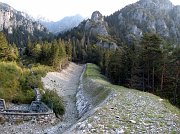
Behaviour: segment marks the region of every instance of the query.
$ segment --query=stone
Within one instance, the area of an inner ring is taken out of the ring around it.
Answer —
[[[136,124],[136,121],[132,120],[129,120],[131,123]]]
[[[115,118],[120,118],[120,116],[115,116]]]
[[[79,128],[81,130],[83,130],[85,127],[86,126],[85,123],[82,123]]]
[[[118,130],[120,129],[116,129],[115,132],[117,134],[123,134],[125,131],[122,129]]]
[[[172,121],[168,121],[167,124],[169,126],[173,125],[174,123]]]
[[[92,129],[93,126],[90,124],[86,125],[88,126],[88,129]]]

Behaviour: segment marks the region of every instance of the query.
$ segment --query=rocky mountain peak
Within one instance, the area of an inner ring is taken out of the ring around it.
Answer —
[[[4,3],[0,2],[0,9],[4,9],[5,10],[6,9],[7,10],[12,8],[8,5]]]
[[[26,30],[27,31],[32,34],[33,34],[34,30],[36,29],[40,31],[44,31],[45,29],[42,25],[38,23],[33,21],[26,13],[21,12],[14,9],[10,6],[6,4],[2,3],[0,3],[0,31],[3,31],[1,30],[7,29],[9,34],[12,34],[13,33],[13,29],[24,25],[24,26]]]
[[[33,35],[38,35],[37,39],[38,38],[39,39],[49,35],[49,33],[45,27],[38,22],[34,21],[34,19],[27,14],[23,12],[15,10],[15,9],[7,4],[0,2],[0,32],[2,31],[9,37],[6,37],[10,40],[7,40],[11,43],[15,43],[14,42],[18,45],[24,46],[28,43],[25,41],[28,37],[28,35],[35,36]],[[15,36],[15,33],[18,38],[21,34],[24,42],[17,41],[13,40],[15,38],[11,38]]]
[[[104,21],[104,17],[102,15],[99,11],[96,11],[92,13],[91,20],[95,21],[96,22],[100,22]]]
[[[125,42],[129,44],[140,39],[144,33],[153,33],[158,34],[165,39],[171,42],[173,42],[179,44],[180,40],[180,30],[179,26],[180,22],[180,6],[175,6],[168,0],[141,0],[136,3],[127,6],[121,10],[106,18],[105,19],[109,25],[110,29],[118,29],[117,33],[116,35],[117,37],[122,39],[124,43]],[[111,32],[110,35],[115,33]]]
[[[146,8],[152,8],[150,9],[154,8],[152,9],[166,10],[170,10],[175,6],[170,2],[172,1],[166,0],[140,0],[139,3],[141,5]]]
[[[108,26],[106,22],[105,23],[103,15],[98,11],[96,11],[92,13],[91,19],[89,19],[86,21],[85,28],[86,31],[90,31],[91,34],[104,36],[108,36],[107,28]]]

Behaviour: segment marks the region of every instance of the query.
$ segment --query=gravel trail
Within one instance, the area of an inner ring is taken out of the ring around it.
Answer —
[[[78,120],[78,115],[76,105],[76,95],[79,83],[79,79],[83,71],[84,66],[81,66],[74,63],[70,63],[68,67],[60,72],[49,72],[42,80],[44,84],[44,87],[51,90],[55,89],[57,92],[59,96],[61,96],[64,102],[65,108],[65,114],[63,118],[63,121],[51,128],[46,130],[46,131],[48,134],[55,133],[62,133]]]
[[[44,83],[44,87],[51,90],[55,89],[62,98],[65,106],[65,114],[62,121],[59,121],[59,123],[55,124],[51,122],[42,123],[38,123],[34,121],[23,122],[19,124],[18,123],[14,124],[9,123],[11,122],[7,122],[4,124],[0,124],[0,134],[61,134],[78,120],[77,115],[76,104],[76,100],[75,96],[78,89],[79,81],[81,75],[83,71],[84,67],[82,64],[82,66],[71,62],[68,67],[60,72],[51,72],[47,73],[46,77],[42,78],[42,82]],[[16,105],[10,105],[9,107],[12,109],[27,109],[27,105],[21,105],[17,107]]]

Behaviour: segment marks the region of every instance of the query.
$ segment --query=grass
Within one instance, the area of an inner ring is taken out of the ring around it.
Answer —
[[[85,78],[88,77],[92,79],[101,79],[106,80],[106,77],[104,75],[100,74],[100,69],[97,65],[89,63],[87,63],[85,72],[83,77]]]
[[[52,109],[53,109],[53,110],[57,117],[60,115],[63,115],[65,111],[64,104],[63,106],[62,100],[58,95],[56,91],[54,90],[46,90],[44,94],[42,96],[42,100],[46,105]]]
[[[174,106],[167,100],[163,100],[163,102],[162,102],[166,108],[172,112],[174,114],[175,114],[180,117],[180,109]],[[166,110],[165,112],[167,112]]]
[[[9,63],[4,62],[0,62],[0,98],[2,98],[6,100],[7,101],[12,101],[13,97],[15,96],[18,91],[18,90],[20,87],[20,81],[19,81],[22,75],[22,73],[23,73],[21,68],[14,62],[7,62]]]
[[[47,72],[51,70],[51,68],[46,66],[39,65],[35,65],[31,67],[31,71],[29,68],[25,68],[21,67],[15,62],[0,62],[0,98],[5,99],[5,101],[17,103],[21,104],[22,103],[31,103],[32,99],[33,101],[35,96],[33,89],[34,88],[36,87],[37,88],[43,89],[43,85],[41,81],[41,77],[45,76]]]
[[[101,74],[100,73],[100,68],[94,64],[88,63],[86,67],[86,70],[85,70],[83,78],[84,78],[83,83],[84,89],[88,95],[90,99],[91,98],[92,98],[92,102],[90,103],[95,106],[99,104],[106,99],[106,98],[109,94],[111,90],[106,86],[108,82],[106,83],[105,81],[107,80],[106,77]],[[101,84],[98,84],[98,82],[93,82],[94,80],[97,81],[97,80],[101,80]]]
[[[119,125],[116,121],[114,117],[117,113],[118,116],[120,113],[120,121],[121,125],[125,125],[127,128],[124,133],[129,133],[133,130],[138,131],[136,132],[142,131],[146,132],[146,126],[144,126],[140,129],[136,127],[139,122],[143,122],[151,125],[155,125],[155,124],[160,127],[165,126],[167,122],[163,120],[165,119],[167,115],[170,116],[174,113],[177,117],[173,118],[173,122],[176,122],[179,127],[180,111],[180,109],[174,106],[166,100],[161,100],[161,98],[157,96],[150,93],[144,92],[138,90],[126,88],[121,86],[114,85],[107,81],[107,80],[101,73],[100,75],[100,71],[99,67],[93,64],[87,64],[87,67],[84,76],[83,84],[85,85],[85,91],[94,99],[92,100],[96,102],[95,105],[99,102],[102,102],[107,96],[111,91],[114,91],[116,95],[115,99],[108,101],[108,105],[104,105],[99,109],[96,112],[94,116],[100,116],[102,117],[100,121],[94,123],[99,123],[103,122],[109,129],[114,129],[116,125]],[[131,106],[132,107],[136,106],[136,104],[140,104],[138,108],[137,109],[139,110],[136,116],[132,116],[135,111],[136,111],[136,107],[131,110]],[[94,120],[93,121],[93,117],[89,117],[88,121],[93,124]],[[138,123],[137,124],[135,124],[129,123],[129,120],[134,120]],[[144,101],[148,101],[144,103],[138,102],[142,100],[142,102]],[[107,118],[104,113],[109,114]],[[163,131],[168,131],[165,127]],[[177,133],[177,131],[175,131],[171,133]],[[107,90],[108,91],[107,93],[103,93]],[[112,108],[113,106],[113,110],[109,110]],[[141,114],[142,111],[145,114]],[[101,95],[103,96],[101,99]],[[130,96],[130,100],[129,98],[128,96]],[[124,111],[122,114],[122,110]],[[159,122],[159,124],[155,123]],[[141,120],[144,119],[146,120]]]

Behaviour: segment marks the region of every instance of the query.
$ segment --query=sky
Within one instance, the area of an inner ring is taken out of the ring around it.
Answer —
[[[0,2],[2,2],[8,4],[14,8],[19,11],[22,11],[27,13],[33,17],[35,18],[40,17],[44,17],[49,20],[53,21],[57,21],[63,18],[63,17],[76,15],[79,14],[84,17],[90,17],[92,13],[92,12],[97,10],[101,12],[102,14],[106,16],[111,14],[118,10],[119,10],[129,4],[131,4],[136,2],[139,0],[0,0]],[[175,5],[180,5],[180,0],[171,0],[171,2]]]

